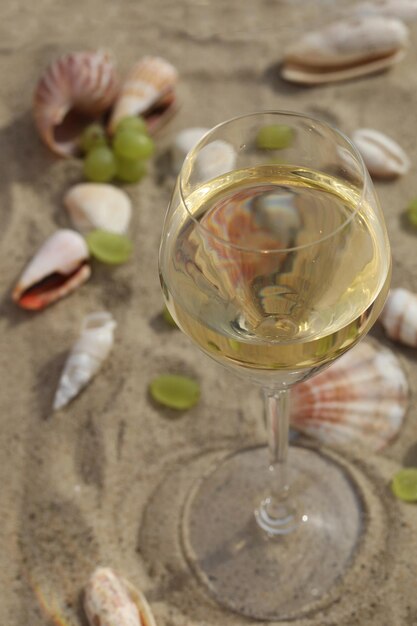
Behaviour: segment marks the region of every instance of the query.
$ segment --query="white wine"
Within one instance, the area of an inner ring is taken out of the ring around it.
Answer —
[[[179,200],[166,225],[165,245],[161,255],[161,278],[169,309],[182,330],[213,358],[231,367],[293,373],[293,380],[298,380],[333,360],[350,347],[372,326],[380,312],[389,287],[390,267],[389,243],[371,208],[355,187],[337,178],[306,169],[281,165],[263,165],[259,167],[234,171],[202,185],[186,197],[186,207]]]

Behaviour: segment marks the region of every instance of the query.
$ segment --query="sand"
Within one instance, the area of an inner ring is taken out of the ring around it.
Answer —
[[[177,531],[180,506],[192,482],[213,454],[264,441],[259,393],[202,357],[183,335],[166,327],[161,319],[162,301],[157,272],[157,253],[162,221],[175,178],[164,169],[165,153],[175,132],[188,126],[210,126],[236,114],[263,109],[291,109],[316,115],[348,132],[367,125],[389,133],[417,163],[415,125],[417,102],[417,27],[412,28],[412,44],[405,60],[390,72],[343,84],[309,89],[284,84],[276,71],[286,42],[331,11],[340,11],[341,3],[324,2],[303,8],[303,2],[220,0],[89,1],[38,0],[36,4],[3,0],[0,30],[0,72],[3,90],[0,105],[1,169],[1,252],[0,529],[0,623],[10,626],[85,625],[79,595],[86,578],[99,563],[115,567],[147,594],[159,626],[234,625],[250,622],[216,606],[190,574],[179,548]],[[62,52],[105,46],[113,52],[123,73],[143,54],[161,54],[175,64],[182,76],[178,91],[182,108],[158,140],[158,154],[145,181],[127,188],[134,205],[132,232],[134,255],[132,262],[114,269],[96,266],[91,281],[67,298],[36,315],[20,310],[10,301],[10,291],[25,263],[49,234],[68,223],[61,201],[66,188],[80,179],[80,163],[57,159],[42,145],[32,122],[31,99],[34,86],[43,68]],[[363,490],[368,509],[368,532],[352,569],[321,609],[291,623],[307,626],[395,626],[417,624],[417,542],[416,537],[417,507],[396,501],[387,487],[392,474],[405,463],[417,465],[417,426],[413,399],[400,437],[380,455],[346,450],[344,456]],[[104,308],[112,311],[118,323],[114,353],[92,384],[67,409],[52,415],[51,404],[61,369],[85,313]],[[408,200],[417,194],[413,165],[409,175],[395,182],[377,185],[393,247],[393,284],[417,291],[417,235],[404,223],[403,212]],[[197,407],[180,415],[159,408],[148,399],[147,386],[152,377],[164,371],[191,373],[201,382],[202,400]],[[416,351],[391,344],[376,330],[377,340],[391,346],[401,358],[413,392],[417,378]]]

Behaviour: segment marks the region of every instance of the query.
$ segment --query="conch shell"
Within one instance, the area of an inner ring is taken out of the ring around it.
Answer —
[[[88,264],[89,254],[86,242],[80,234],[68,229],[60,229],[50,236],[36,254],[24,271],[12,293],[12,299],[23,308],[31,310],[39,310],[67,295],[77,287],[90,278],[91,270]]]
[[[374,450],[379,450],[386,446],[397,434],[402,424],[409,400],[407,380],[398,360],[390,350],[377,346],[374,342],[364,341],[348,352],[326,370],[309,380],[294,386],[292,394],[291,423],[292,427],[315,437],[327,444],[346,445],[360,444]]]
[[[147,56],[135,64],[122,87],[118,98],[113,109],[109,124],[109,132],[113,134],[119,121],[127,116],[144,116],[149,132],[153,132],[174,112],[175,98],[174,88],[178,78],[177,70],[167,61],[159,57],[151,57]]]
[[[331,23],[321,30],[308,33],[285,51],[282,72],[283,78],[291,82],[311,85],[345,80],[361,76],[387,68],[404,58],[404,51],[408,41],[408,29],[400,20],[377,16],[355,17]]]
[[[375,0],[372,2],[364,2],[353,7],[353,14],[362,16],[379,15],[396,18],[406,22],[411,22],[417,20],[417,0]]]
[[[39,81],[34,93],[33,108],[35,122],[41,137],[47,146],[58,155],[66,157],[73,155],[78,151],[78,141],[82,129],[88,122],[101,116],[113,103],[119,91],[119,85],[111,55],[103,50],[68,53],[50,64]]]
[[[57,410],[68,404],[88,383],[96,374],[111,351],[114,340],[114,331],[116,324],[110,313],[104,311],[87,315],[84,319],[80,335],[73,347],[65,364],[54,399],[53,409]]]
[[[379,319],[388,337],[411,347],[417,347],[417,295],[403,288],[398,288],[390,291],[384,308]]]
[[[87,232],[94,229],[100,229],[119,234],[126,233],[130,221],[132,208],[129,196],[122,190],[117,188],[113,185],[102,183],[82,183],[74,186],[64,195],[64,204],[70,216],[75,227],[82,232]]]
[[[410,168],[410,161],[402,148],[394,141],[382,133],[375,130],[365,128],[356,130],[352,135],[352,139],[362,156],[371,176],[384,179],[391,178],[406,174]]]
[[[157,626],[148,602],[142,593],[134,588],[128,581],[116,575],[113,570],[109,568],[100,567],[95,570],[86,586],[84,596],[84,607],[90,626]]]

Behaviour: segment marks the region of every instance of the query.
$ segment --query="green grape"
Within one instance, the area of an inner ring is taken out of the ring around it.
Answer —
[[[124,182],[131,183],[135,183],[142,179],[146,173],[146,164],[144,160],[137,160],[127,159],[116,156],[116,174],[117,178]]]
[[[259,149],[283,149],[290,146],[294,137],[294,131],[290,126],[275,124],[277,125],[269,125],[265,126],[260,129],[256,138],[256,144]]]
[[[194,380],[188,377],[177,375],[166,374],[156,378],[150,383],[149,390],[152,397],[158,403],[173,409],[182,410],[188,409],[195,405],[199,400],[200,396],[200,388],[198,383]]]
[[[407,216],[409,220],[412,225],[417,227],[417,198],[414,198],[409,204],[407,208]]]
[[[104,128],[98,123],[93,123],[86,127],[81,135],[80,144],[82,150],[87,153],[94,148],[108,145],[106,135]]]
[[[154,153],[154,142],[148,136],[129,129],[125,129],[115,134],[113,141],[113,148],[116,156],[127,159],[147,159]]]
[[[132,242],[126,236],[101,230],[95,230],[86,235],[86,241],[91,255],[101,262],[109,264],[120,264],[125,262],[130,258],[133,248]]]
[[[403,501],[412,502],[417,502],[417,468],[403,468],[394,475],[391,485],[392,490],[395,496]]]
[[[84,162],[84,174],[87,179],[94,182],[108,182],[113,178],[116,172],[116,161],[111,149],[105,146],[101,147],[93,148],[87,155]]]
[[[126,116],[119,121],[116,127],[115,132],[117,133],[121,131],[126,129],[131,130],[138,132],[142,134],[148,134],[147,127],[145,120],[139,116]]]

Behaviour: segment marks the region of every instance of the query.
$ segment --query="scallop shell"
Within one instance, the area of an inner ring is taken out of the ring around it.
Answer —
[[[376,0],[373,2],[364,2],[357,5],[352,10],[354,15],[364,16],[377,15],[388,17],[397,18],[406,22],[411,22],[417,20],[417,0]]]
[[[89,121],[98,117],[110,108],[118,93],[119,87],[112,59],[109,53],[102,50],[90,52],[86,51],[70,53],[59,58],[48,67],[39,81],[35,90],[33,102],[34,118],[41,137],[47,146],[58,155],[66,157],[75,154],[78,150],[78,140],[82,129]]]
[[[407,380],[398,360],[390,350],[380,347],[373,342],[364,341],[348,352],[326,370],[309,380],[294,386],[292,394],[291,423],[294,428],[319,439],[327,444],[346,445],[359,444],[374,450],[380,450],[396,436],[401,427],[408,405],[409,396]]]
[[[387,301],[379,319],[388,337],[396,341],[398,341],[408,346],[417,347],[417,295],[403,288],[398,288],[390,291]]]
[[[410,161],[402,148],[393,140],[378,131],[364,128],[356,130],[352,135],[352,139],[362,156],[371,176],[378,178],[391,178],[406,174],[410,168]]]
[[[106,183],[82,183],[74,186],[64,195],[64,204],[70,216],[75,227],[82,232],[87,232],[94,229],[100,229],[119,234],[126,233],[131,217],[131,202],[129,196],[122,190]]]
[[[175,99],[174,88],[178,78],[177,70],[167,61],[159,57],[151,57],[147,56],[138,62],[132,69],[121,89],[120,94],[115,104],[109,123],[109,132],[113,133],[119,121],[127,116],[142,115],[145,119],[150,133],[156,130],[160,125],[174,110]]]
[[[84,598],[84,607],[90,626],[157,626],[153,615],[144,595],[124,579],[119,577],[109,568],[100,567],[94,571],[85,589]]]
[[[172,161],[172,165],[175,175],[179,173],[186,157],[189,152],[209,130],[206,128],[197,127],[181,130],[176,136],[173,142],[171,151]]]
[[[97,373],[113,347],[114,339],[114,331],[116,324],[110,313],[104,311],[87,315],[83,322],[80,336],[74,345],[65,364],[54,399],[53,409],[57,410],[68,404],[88,383]]]
[[[89,252],[85,241],[79,233],[68,229],[60,229],[50,236],[39,250],[25,269],[12,293],[12,299],[23,308],[31,310],[39,310],[67,295],[77,287],[90,278],[91,270],[88,264]]]
[[[284,62],[282,70],[282,77],[289,81],[304,84],[316,84],[339,81],[357,77],[387,68],[403,59],[408,39],[408,29],[400,20],[379,16],[354,17],[332,23],[321,30],[308,33],[298,41],[288,48],[284,54]]]

